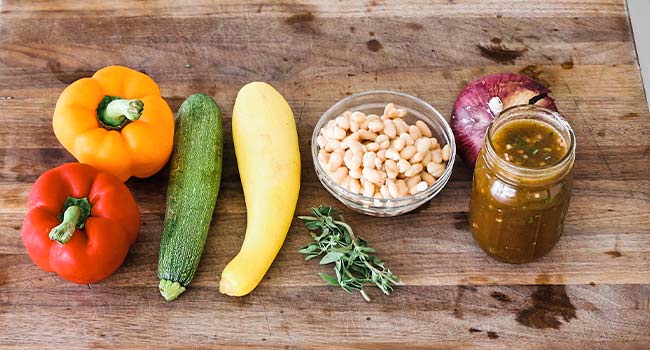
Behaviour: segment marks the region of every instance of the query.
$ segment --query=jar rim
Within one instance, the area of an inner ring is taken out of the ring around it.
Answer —
[[[575,158],[576,141],[574,132],[567,120],[558,112],[547,108],[534,105],[516,105],[503,110],[491,123],[486,133],[485,142],[485,148],[487,156],[496,163],[496,164],[504,173],[516,178],[521,177],[538,180],[545,178],[551,178],[571,167]],[[496,153],[493,142],[493,135],[500,127],[506,123],[505,119],[515,118],[522,115],[530,118],[534,116],[538,120],[545,122],[558,131],[567,145],[567,151],[561,159],[556,163],[547,167],[535,168],[531,168],[517,165],[509,162]]]

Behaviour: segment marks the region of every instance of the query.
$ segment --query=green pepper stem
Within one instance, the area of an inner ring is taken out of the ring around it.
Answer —
[[[127,119],[134,121],[139,119],[143,110],[144,105],[142,101],[137,99],[132,99],[132,100],[117,98],[119,99],[112,100],[101,114],[101,118],[104,123],[111,126],[121,126],[125,121]]]
[[[80,206],[74,205],[67,208],[64,213],[62,222],[57,226],[52,229],[49,234],[49,238],[56,241],[61,244],[65,244],[71,239],[72,235],[75,231],[76,227],[80,220],[83,216],[83,212]]]

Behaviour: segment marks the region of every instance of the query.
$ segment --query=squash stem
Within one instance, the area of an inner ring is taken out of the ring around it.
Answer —
[[[173,301],[181,294],[186,290],[179,282],[174,282],[165,279],[161,279],[159,285],[159,289],[162,296],[168,301]]]
[[[102,112],[100,110],[100,117],[102,122],[110,126],[117,127],[122,126],[126,121],[126,119],[133,121],[138,120],[141,116],[144,106],[143,102],[138,99],[130,99],[132,100],[118,98],[111,101]]]
[[[64,213],[62,222],[57,226],[52,229],[49,234],[49,238],[56,241],[61,244],[66,244],[71,238],[79,222],[83,217],[83,211],[81,207],[76,205],[74,205],[67,208]]]

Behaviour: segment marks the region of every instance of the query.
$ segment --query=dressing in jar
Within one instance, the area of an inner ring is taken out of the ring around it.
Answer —
[[[572,190],[573,170],[575,155],[575,136],[569,124],[555,111],[532,105],[513,107],[503,111],[493,122],[487,132],[485,141],[479,154],[474,172],[470,210],[470,227],[476,242],[488,254],[501,261],[511,263],[523,263],[532,261],[548,253],[555,245],[561,236]]]

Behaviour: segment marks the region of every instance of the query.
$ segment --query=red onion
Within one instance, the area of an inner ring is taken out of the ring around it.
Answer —
[[[512,106],[526,104],[533,104],[558,111],[554,101],[549,95],[551,91],[539,83],[527,77],[511,73],[500,73],[483,77],[470,83],[461,91],[454,105],[451,120],[451,125],[456,141],[458,152],[464,163],[470,168],[474,168],[479,151],[482,146],[485,134],[492,120],[503,110]]]

